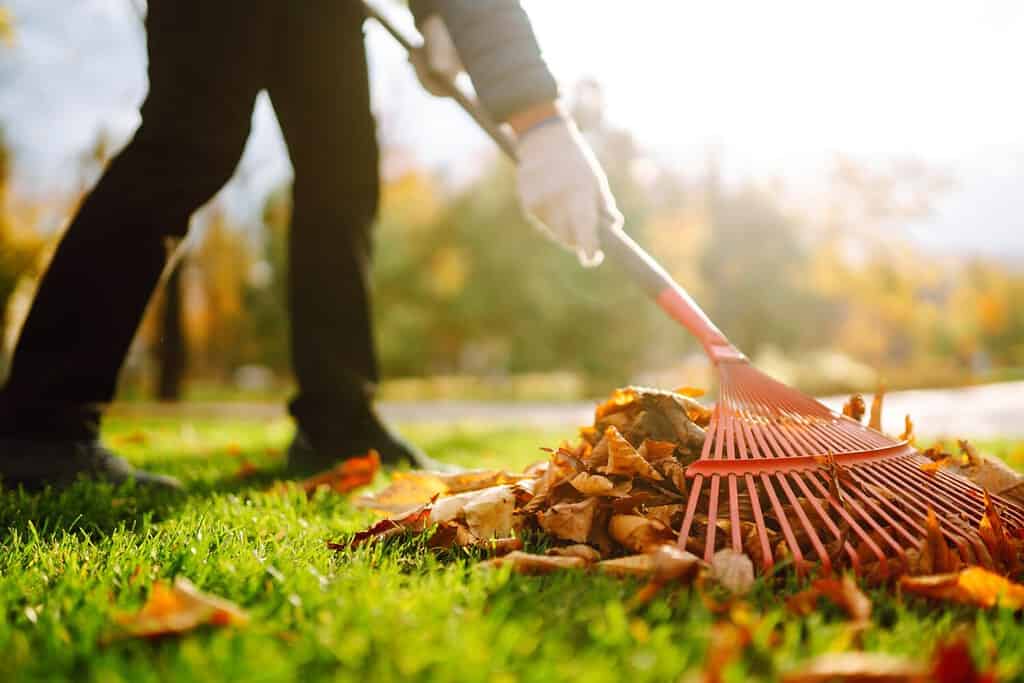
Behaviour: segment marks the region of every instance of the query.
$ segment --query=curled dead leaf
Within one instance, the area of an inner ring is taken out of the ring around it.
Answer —
[[[790,672],[782,677],[783,683],[926,683],[928,670],[921,665],[907,658],[872,652],[846,652],[844,653],[829,653],[813,659],[796,670]]]
[[[236,605],[222,598],[202,592],[186,579],[178,576],[171,587],[161,581],[155,582],[151,588],[149,598],[139,612],[132,614],[119,614],[114,617],[127,636],[149,638],[185,633],[203,625],[225,626],[246,624],[249,619],[246,613]]]
[[[530,575],[541,575],[563,570],[580,569],[584,568],[588,562],[578,557],[569,557],[538,555],[518,551],[514,551],[503,557],[495,558],[477,565],[484,568],[509,567],[516,573]]]
[[[358,497],[352,502],[357,508],[370,509],[383,513],[398,514],[427,503],[436,496],[450,492],[447,484],[435,474],[420,470],[414,470],[407,472],[397,471],[391,474],[391,483],[385,488],[375,493]]]
[[[568,557],[574,557],[582,559],[589,564],[597,562],[601,560],[601,554],[597,549],[585,544],[575,544],[573,545],[558,547],[554,547],[547,550],[546,554],[551,556]]]
[[[923,472],[933,475],[937,473],[940,470],[947,467],[951,464],[951,457],[946,457],[941,459],[919,464],[919,469]]]
[[[1015,572],[1018,568],[1018,553],[1014,543],[1006,533],[1000,514],[987,490],[984,493],[985,512],[979,523],[979,533],[992,558],[1008,571]]]
[[[958,572],[925,576],[903,576],[900,581],[900,587],[906,592],[932,599],[990,608],[997,605],[1014,610],[1024,609],[1024,585],[1012,582],[1004,577],[980,567],[969,567]]]
[[[595,411],[595,422],[598,422],[612,414],[622,411],[634,404],[637,399],[637,394],[635,390],[631,388],[616,389],[610,398],[606,401],[598,406]]]
[[[300,482],[298,486],[310,496],[321,488],[326,488],[338,493],[347,493],[371,483],[380,469],[380,458],[378,452],[372,449],[364,455],[350,458],[331,469]]]
[[[942,532],[933,508],[929,507],[925,522],[926,535],[921,544],[917,572],[928,574],[956,571],[960,564],[959,558],[949,547]]]
[[[599,562],[597,567],[601,572],[614,576],[644,578],[663,584],[671,582],[693,580],[704,565],[699,558],[669,543],[654,548],[648,553],[627,556]]]
[[[429,472],[422,472],[423,476],[428,476],[440,481],[447,487],[447,493],[454,494],[471,491],[476,491],[495,486],[507,484],[513,484],[523,481],[535,479],[537,475],[526,472],[521,474],[511,473],[504,470],[469,470],[455,473]]]
[[[734,595],[744,595],[750,591],[754,583],[754,569],[752,559],[744,553],[728,548],[719,551],[712,556],[711,564],[710,577]]]
[[[856,393],[851,396],[844,404],[842,408],[842,414],[858,422],[862,422],[866,409],[866,403],[862,394]]]
[[[431,506],[429,522],[434,523],[444,522],[459,519],[464,520],[470,532],[479,539],[484,539],[509,535],[513,528],[513,515],[516,503],[516,495],[511,485],[500,485],[486,489],[467,492],[439,498]]]
[[[340,551],[357,548],[367,543],[383,540],[408,532],[417,532],[424,531],[429,524],[431,510],[429,506],[422,506],[397,519],[385,519],[378,522],[366,529],[357,533],[346,543],[327,542],[327,547],[332,550]]]
[[[840,580],[834,579],[820,579],[813,582],[808,588],[793,596],[787,600],[787,607],[790,611],[803,616],[807,616],[814,612],[818,598],[825,598],[832,602],[842,609],[854,624],[863,625],[870,621],[872,606],[870,599],[861,591],[856,582],[851,576],[847,575]]]
[[[579,472],[569,482],[576,490],[585,495],[592,496],[620,497],[628,494],[632,487],[632,482],[627,480],[617,484],[608,478],[600,475],[590,474],[586,472]]]
[[[915,443],[916,439],[914,429],[914,424],[909,413],[905,417],[905,424],[903,433],[899,436],[899,440],[904,441],[912,445]]]
[[[638,450],[638,454],[648,462],[653,465],[657,465],[663,461],[673,459],[676,448],[676,444],[672,442],[660,441],[649,439],[645,439]]]
[[[687,386],[683,386],[676,389],[672,392],[692,399],[700,398],[705,395],[706,391],[704,389]]]
[[[608,443],[608,464],[598,470],[604,473],[628,476],[639,476],[647,479],[660,480],[664,478],[638,452],[622,435],[613,425],[606,428],[604,441]]]
[[[873,397],[870,409],[869,427],[878,431],[882,430],[882,414],[885,391],[885,387],[881,385]]]
[[[558,538],[579,543],[585,543],[590,535],[598,500],[592,497],[577,503],[559,503],[546,510],[537,513],[536,518],[540,527]]]
[[[252,463],[248,460],[243,458],[238,469],[235,473],[234,478],[237,480],[241,481],[252,478],[259,473],[259,469]]]
[[[495,537],[504,537],[509,535],[513,529],[513,515],[515,508],[516,498],[511,486],[502,485],[478,491],[474,491],[471,499],[466,502],[463,508],[463,513],[470,532],[480,539],[489,539]]]
[[[675,538],[675,533],[668,527],[658,520],[636,515],[614,515],[609,519],[608,532],[612,539],[632,552],[646,553],[666,543],[672,542]]]

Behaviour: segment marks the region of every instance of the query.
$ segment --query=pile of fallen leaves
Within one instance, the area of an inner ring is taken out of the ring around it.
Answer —
[[[520,472],[477,471],[454,474],[426,472],[397,473],[388,489],[356,499],[357,505],[380,512],[387,518],[344,542],[328,544],[338,551],[402,535],[425,533],[430,549],[479,548],[491,555],[483,566],[510,566],[513,571],[532,574],[589,567],[609,574],[647,577],[652,584],[639,597],[646,598],[665,583],[709,579],[738,595],[748,591],[753,582],[759,547],[754,521],[742,521],[743,552],[722,548],[706,564],[693,553],[703,553],[706,519],[698,515],[685,547],[679,547],[678,540],[687,501],[686,466],[699,458],[712,412],[696,400],[700,391],[687,389],[673,392],[639,388],[620,389],[596,409],[594,423],[581,429],[579,442],[548,451],[551,457]],[[1003,526],[998,508],[986,494],[986,513],[978,530],[980,541],[967,558],[950,545],[932,511],[919,525],[926,531],[918,546],[905,550],[910,562],[897,569],[903,591],[980,606],[1024,607],[1024,587],[1010,581],[1020,572],[1024,539],[1011,537]],[[947,468],[1004,494],[1022,489],[1020,477],[997,461],[984,458],[962,441],[960,458],[944,453],[941,446],[925,451],[937,468]],[[537,531],[549,546],[543,555],[523,552],[523,536]],[[856,395],[843,411],[858,421],[867,410],[864,399]],[[881,422],[881,394],[872,402],[870,423],[875,427]],[[908,417],[903,438],[913,442],[913,424]],[[842,471],[832,475],[836,488],[842,488]],[[773,511],[764,512],[765,523],[771,532]],[[784,540],[780,540],[778,555],[785,556]]]
[[[685,466],[699,457],[711,411],[684,393],[632,388],[620,390],[597,408],[593,425],[582,429],[579,441],[550,451],[550,457],[518,474],[501,471],[478,471],[453,474],[426,472],[395,473],[392,485],[380,492],[357,499],[357,505],[383,513],[387,518],[343,543],[328,544],[336,551],[411,533],[429,533],[428,548],[474,547],[492,555],[484,566],[509,566],[516,572],[532,574],[591,567],[611,575],[647,577],[651,582],[641,599],[665,584],[709,575],[738,594],[747,591],[754,580],[753,564],[746,555],[729,550],[720,552],[709,566],[675,544],[684,511],[686,487]],[[522,536],[531,531],[542,533],[549,546],[544,555],[523,552]]]

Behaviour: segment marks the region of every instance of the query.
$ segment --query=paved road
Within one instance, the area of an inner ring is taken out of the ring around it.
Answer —
[[[886,397],[883,426],[889,433],[901,433],[904,414],[912,414],[918,435],[983,438],[998,436],[1024,437],[1024,381],[948,390],[925,390],[894,392]],[[588,423],[592,420],[593,404],[581,402],[557,403],[423,402],[384,403],[380,411],[390,420],[409,423],[474,423],[552,428],[571,427]],[[282,406],[268,403],[215,403],[165,404],[128,403],[114,405],[113,413],[125,416],[174,416],[273,419],[286,415]],[[827,397],[823,402],[838,410],[845,397]]]

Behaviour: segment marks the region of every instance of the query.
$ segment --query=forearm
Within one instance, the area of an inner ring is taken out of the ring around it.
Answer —
[[[509,120],[517,115],[556,100],[558,96],[557,85],[541,56],[540,49],[527,16],[517,0],[418,0],[412,5],[421,21],[429,11],[437,11],[444,20],[482,103],[497,120]]]

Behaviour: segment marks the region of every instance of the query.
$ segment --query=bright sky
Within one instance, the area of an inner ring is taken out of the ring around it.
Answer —
[[[614,118],[655,145],[681,150],[704,142],[725,143],[733,152],[763,170],[790,169],[796,161],[813,163],[833,151],[874,158],[913,155],[951,162],[1012,146],[1024,152],[1024,90],[1020,85],[1024,61],[1024,2],[869,0],[845,3],[798,0],[693,2],[689,1],[635,0],[627,3],[577,0],[536,0],[527,3],[553,68],[566,80],[585,74],[598,75],[607,88]]]
[[[970,0],[821,2],[780,0],[770,2],[650,0],[524,0],[553,70],[564,83],[595,76],[605,87],[611,119],[661,156],[697,169],[709,146],[720,148],[732,177],[781,177],[810,193],[837,153],[871,165],[911,156],[947,169],[958,178],[958,189],[916,233],[923,241],[945,247],[983,249],[1024,262],[1024,89],[1020,86],[1024,55],[1024,2]],[[0,53],[0,116],[19,151],[26,184],[46,186],[102,125],[123,140],[137,123],[134,109],[145,90],[142,31],[130,0],[6,0],[19,24],[21,43],[11,59]],[[388,134],[409,143],[421,160],[453,168],[488,144],[451,105],[419,93],[401,53],[380,31],[370,31],[375,94]],[[278,181],[286,168],[268,109],[263,106],[243,169],[250,194]]]

